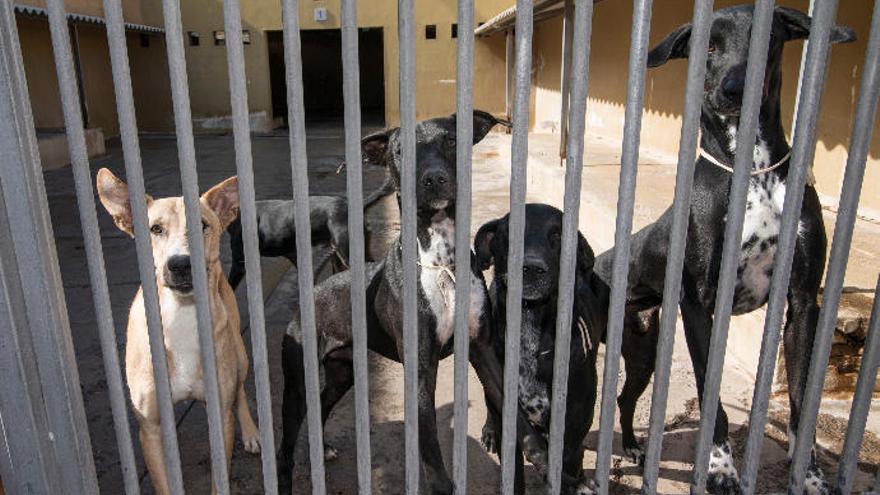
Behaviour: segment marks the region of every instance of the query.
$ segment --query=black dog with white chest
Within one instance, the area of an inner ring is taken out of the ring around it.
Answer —
[[[546,204],[527,204],[525,218],[522,304],[521,357],[519,368],[519,403],[534,428],[546,438],[549,434],[555,346],[562,224],[563,212]],[[572,317],[568,387],[562,467],[569,485],[562,487],[561,493],[592,493],[582,480],[583,440],[591,427],[597,390],[596,347],[604,327],[603,313],[593,292],[593,283],[605,286],[593,273],[594,254],[584,237],[578,233],[574,307]],[[509,226],[509,214],[482,225],[474,239],[475,252],[481,268],[485,270],[494,265],[494,276],[490,289],[494,326],[492,344],[499,358],[503,363],[506,329],[507,277]],[[502,418],[490,410],[481,440],[489,452],[499,452]],[[524,487],[522,455],[518,452],[516,462],[516,493],[523,493]]]
[[[416,129],[416,163],[402,163],[398,128],[364,137],[361,150],[368,161],[386,166],[398,191],[402,167],[413,167],[417,184],[418,294],[418,435],[422,466],[422,482],[430,494],[452,494],[453,486],[445,469],[438,439],[434,401],[438,362],[452,352],[455,304],[454,255],[456,188],[456,115],[419,122]],[[351,282],[350,270],[331,276],[315,288],[315,308],[319,341],[319,359],[324,379],[321,395],[322,416],[325,421],[334,406],[354,383],[350,300]],[[367,264],[367,325],[369,349],[394,361],[403,362],[402,283],[404,263],[399,239],[382,262]],[[303,375],[303,361],[299,317],[295,316],[284,339],[282,356],[285,381],[283,404],[283,440],[278,455],[279,486],[282,493],[290,493],[295,443],[307,408]],[[469,321],[471,342],[469,358],[481,381],[491,408],[500,412],[503,390],[503,370],[490,344],[491,310],[482,273],[473,261],[470,280],[457,282],[471,283]],[[520,413],[521,446],[532,461],[542,465],[546,462],[546,441],[527,424],[524,414]],[[477,143],[498,123],[507,124],[482,111],[473,111],[473,142]]]
[[[753,11],[753,6],[737,6],[716,11],[712,23],[701,119],[700,155],[696,161],[683,274],[680,308],[701,401],[707,365],[729,195],[735,153],[738,124],[743,95]],[[812,20],[802,12],[777,6],[774,16],[746,209],[733,307],[733,314],[745,314],[762,307],[768,299],[789,168],[790,147],[782,125],[780,106],[783,44],[789,41],[808,38]],[[784,352],[790,404],[789,443],[794,445],[809,362],[819,311],[817,297],[825,264],[826,238],[818,196],[812,185],[806,185],[790,281],[784,337]],[[670,208],[657,221],[634,234],[629,276],[626,334],[652,342],[657,331],[657,309],[662,301],[665,267],[672,217]],[[624,345],[624,356],[627,361],[627,384],[620,398],[624,446],[628,454],[638,460],[642,454],[632,431],[632,410],[650,380],[656,349]],[[719,400],[706,488],[713,493],[740,493],[740,485],[728,438],[728,420]],[[674,31],[647,55],[649,68],[689,55],[691,28],[689,24]],[[813,458],[805,486],[808,493],[827,493],[827,484]],[[610,251],[597,259],[596,272],[610,284],[613,255]],[[846,43],[856,39],[851,29],[837,26],[831,31],[831,43]],[[634,321],[647,321],[648,328],[631,328]],[[636,317],[647,312],[647,320]]]

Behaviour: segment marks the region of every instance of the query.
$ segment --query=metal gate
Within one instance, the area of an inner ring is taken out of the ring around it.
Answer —
[[[4,429],[0,471],[6,489],[13,493],[98,493],[98,486],[27,93],[12,0],[0,1],[0,417]],[[815,1],[813,25],[803,61],[791,167],[742,472],[745,492],[753,493],[805,182],[814,151],[830,36],[838,0]],[[808,383],[790,473],[790,493],[802,493],[880,88],[880,3],[875,5]],[[46,0],[107,381],[127,495],[140,493],[63,0]],[[643,491],[656,492],[713,0],[696,0]],[[565,31],[572,33],[564,228],[548,476],[553,492],[559,492],[591,39],[593,1],[574,0]],[[144,196],[140,152],[120,0],[103,1],[171,493],[184,493]],[[609,479],[616,395],[652,0],[635,0],[616,234],[615,261],[603,383],[596,480]],[[260,429],[265,493],[277,493],[271,406],[239,0],[223,0]],[[325,493],[297,0],[282,1],[313,493]],[[356,0],[341,0],[359,493],[371,492]],[[406,493],[418,493],[415,177],[412,168],[402,170]],[[162,0],[187,224],[195,266],[205,265],[179,0]],[[510,241],[521,240],[524,229],[533,1],[516,1]],[[717,405],[751,157],[750,145],[738,147],[704,404]],[[510,242],[501,493],[513,493],[523,242]],[[229,493],[206,272],[194,270],[199,336],[205,373],[213,477],[218,493]],[[875,303],[837,480],[840,491],[849,492],[880,360],[880,303]],[[401,130],[403,162],[415,162],[415,0],[399,0]],[[468,329],[465,303],[455,305],[455,394],[453,477],[457,493],[466,493]],[[457,119],[458,229],[456,230],[456,279],[468,280],[470,267],[472,120]],[[457,114],[472,113],[473,0],[458,0]],[[750,50],[739,142],[754,142],[765,61],[760,50]],[[692,492],[703,493],[716,407],[703,407]],[[751,46],[767,46],[774,2],[756,0]],[[469,300],[470,284],[457,284],[455,298]]]

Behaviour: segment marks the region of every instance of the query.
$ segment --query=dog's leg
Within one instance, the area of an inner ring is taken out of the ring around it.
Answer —
[[[425,478],[425,484],[428,488],[428,493],[435,494],[453,494],[453,486],[445,468],[439,443],[436,421],[435,396],[438,361],[438,352],[436,343],[427,335],[421,335],[418,369],[418,385],[419,389],[418,408],[419,445]]]
[[[154,490],[157,495],[170,495],[170,490],[163,455],[164,451],[161,435],[161,427],[158,421],[158,410],[155,416],[155,421],[146,418],[140,419],[140,429],[139,436],[146,466],[150,475]]]
[[[295,446],[301,424],[306,413],[306,403],[303,373],[303,360],[301,344],[296,338],[286,334],[283,339],[282,358],[282,364],[284,380],[284,389],[282,405],[282,441],[277,455],[279,492],[286,495],[291,493],[292,487],[292,474]]]
[[[231,476],[231,463],[233,451],[235,430],[234,425],[234,418],[232,400],[226,401],[228,405],[224,405],[223,420],[225,457],[227,468],[227,474]],[[213,482],[213,474],[214,468],[212,464],[212,488],[211,493],[214,495],[217,493],[217,489]]]
[[[712,316],[710,312],[692,297],[686,295],[680,303],[686,338],[696,379],[699,399],[701,406],[703,402],[703,392],[711,338]],[[726,494],[736,494],[741,492],[737,470],[734,464],[728,436],[728,419],[719,399],[713,438],[713,446],[710,455],[706,486],[709,493]]]
[[[627,314],[623,331],[622,353],[624,360],[626,376],[622,391],[617,401],[620,411],[620,422],[622,434],[622,442],[625,456],[640,466],[644,465],[644,451],[634,432],[633,422],[637,402],[649,384],[655,367],[657,342],[659,334],[659,307],[638,313],[638,316]]]
[[[324,370],[325,384],[321,392],[322,424],[326,422],[335,406],[354,384],[354,374],[350,348],[345,348],[333,352],[326,357],[322,364]],[[334,460],[338,457],[336,450],[325,441],[325,460],[329,461]]]
[[[236,347],[236,351],[238,366],[238,371],[237,375],[238,381],[236,395],[235,399],[238,419],[241,430],[241,438],[245,451],[256,454],[260,452],[260,444],[259,429],[255,424],[250,412],[245,386],[249,364],[248,358],[244,344],[240,334],[232,336]]]

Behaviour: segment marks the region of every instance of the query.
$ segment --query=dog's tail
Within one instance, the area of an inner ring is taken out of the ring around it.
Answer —
[[[396,189],[390,175],[386,172],[384,182],[380,187],[369,194],[364,198],[363,205],[365,210],[381,199],[389,195],[394,193]]]

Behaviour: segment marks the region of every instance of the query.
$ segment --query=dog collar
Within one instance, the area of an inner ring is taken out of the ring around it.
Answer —
[[[783,158],[771,166],[751,171],[749,176],[758,176],[769,172],[781,166],[789,160],[791,156],[791,151],[789,150],[783,157]],[[733,173],[734,169],[730,166],[726,165],[708,153],[705,149],[699,147],[699,155],[714,165],[728,172]]]
[[[428,264],[420,263],[422,262],[417,262],[417,265],[423,268],[434,269],[440,270],[448,276],[454,284],[456,281],[454,272],[454,268],[446,265]]]

